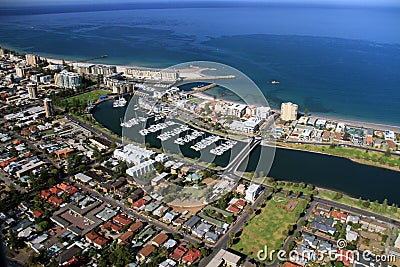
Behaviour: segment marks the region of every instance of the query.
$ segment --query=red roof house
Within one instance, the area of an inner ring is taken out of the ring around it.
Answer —
[[[243,209],[247,204],[246,201],[242,200],[244,199],[238,199],[240,200],[236,201],[235,206],[239,208],[239,209]]]
[[[170,256],[173,260],[178,261],[183,257],[187,250],[188,249],[181,245],[179,245],[173,252]]]
[[[94,246],[100,249],[108,242],[108,239],[105,238],[101,236],[100,236],[93,241]]]
[[[53,205],[58,207],[63,203],[63,199],[62,198],[55,195],[53,195],[48,198],[48,202]]]
[[[344,249],[342,249],[338,251],[336,255],[337,259],[337,261],[341,262],[345,265],[348,266],[352,266],[353,264],[354,259],[354,255],[352,251],[348,251]]]
[[[53,187],[49,189],[51,193],[56,194],[60,193],[61,191],[62,193],[62,190],[56,187]]]
[[[44,213],[42,210],[35,210],[33,213],[34,218],[38,218],[42,216]]]
[[[85,239],[89,242],[91,243],[92,242],[100,236],[96,233],[97,232],[91,231],[85,235]]]
[[[332,211],[331,216],[338,219],[342,221],[346,221],[348,216],[347,214],[337,211],[333,210],[335,211]]]
[[[229,211],[233,213],[237,214],[241,211],[240,210],[237,206],[236,208],[236,205],[229,205],[229,208],[228,206],[227,211]]]
[[[143,206],[147,204],[148,202],[148,201],[142,198],[138,200],[132,204],[132,208],[139,209]]]
[[[47,200],[51,195],[51,192],[48,190],[41,190],[40,195],[40,197]]]
[[[133,220],[123,215],[119,214],[117,215],[113,218],[113,222],[120,224],[124,226],[129,226],[133,221]]]
[[[183,258],[183,262],[188,264],[189,265],[190,265],[196,261],[201,255],[200,251],[198,249],[192,248]]]
[[[106,229],[110,229],[116,232],[120,232],[123,226],[121,225],[116,224],[110,221],[107,222],[103,225],[101,227],[102,230]]]

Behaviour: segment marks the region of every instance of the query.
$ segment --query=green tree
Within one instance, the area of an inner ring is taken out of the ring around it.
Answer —
[[[389,147],[388,146],[385,152],[385,157],[390,157],[391,155],[391,151]]]
[[[163,163],[161,162],[156,162],[155,167],[156,171],[159,173],[161,173],[165,171],[165,167]]]
[[[48,229],[49,225],[48,221],[43,221],[39,223],[38,224],[37,228],[38,232],[42,232]]]

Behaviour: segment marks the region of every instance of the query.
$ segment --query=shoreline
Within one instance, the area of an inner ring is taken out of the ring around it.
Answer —
[[[345,123],[353,126],[365,128],[374,128],[374,130],[391,130],[396,132],[400,132],[400,125],[394,125],[374,122],[362,121],[355,119],[345,119],[335,116],[324,115],[320,115],[316,112],[314,116],[312,112],[310,117],[314,117],[322,119]],[[40,58],[57,65],[62,65],[63,61],[68,64],[76,65],[83,64],[98,64],[108,66],[114,66],[117,68],[117,72],[122,72],[127,68],[135,67],[142,68],[163,69],[167,69],[171,67],[163,68],[150,67],[146,67],[134,65],[124,65],[105,63],[100,63],[96,60],[91,61],[91,63],[79,61],[80,60],[66,60],[61,58],[57,58],[52,56],[43,56],[36,53],[31,53],[39,56]],[[191,66],[185,69],[180,69],[181,73],[187,74],[187,82],[195,82],[195,78],[201,78],[212,77],[212,75],[207,75],[202,73],[202,71],[207,70],[213,70],[209,68],[204,68],[196,66]],[[208,100],[213,100],[213,97],[200,92],[195,94],[200,98]],[[9,48],[0,44],[0,47],[15,51],[19,53],[29,54],[29,52],[21,52],[20,50],[13,48]],[[271,110],[280,114],[280,110],[271,108]],[[225,100],[226,102],[237,103],[237,101],[231,101]],[[217,96],[217,100],[222,99]]]
[[[262,146],[267,146],[271,147],[272,146],[276,149],[278,148],[282,149],[286,149],[303,152],[307,153],[311,153],[323,155],[333,157],[341,158],[349,160],[355,163],[360,164],[366,166],[374,167],[388,170],[396,172],[400,172],[400,169],[397,167],[393,167],[381,164],[371,164],[367,161],[358,160],[354,158],[351,157],[332,154],[325,152],[316,151],[303,149],[294,147],[287,146],[286,147],[284,142],[275,142],[273,145],[267,144],[259,144]],[[95,119],[97,123],[99,123],[105,130],[110,131],[116,135],[120,136],[119,135],[108,128]],[[213,133],[203,128],[192,125],[192,127],[197,128],[197,129],[211,133]],[[245,141],[238,138],[233,137],[235,136],[230,136],[230,138],[241,142],[245,142]],[[111,99],[108,99],[101,102],[109,101]],[[180,120],[184,123],[188,123],[182,120]],[[325,145],[329,146],[329,143]],[[119,137],[122,138],[122,136]]]
[[[375,130],[391,130],[396,132],[400,132],[400,126],[394,125],[385,124],[370,122],[354,120],[347,119],[343,119],[339,117],[329,116],[323,115],[319,116],[316,112],[315,115],[311,115],[307,117],[312,117],[329,121],[334,121],[340,123],[344,123],[349,125],[352,126],[364,128],[372,128]],[[203,92],[199,92],[194,94],[193,95],[205,100],[214,101],[213,97]],[[228,103],[232,103],[236,104],[241,102],[229,100],[225,100],[217,96],[216,100],[223,100]],[[280,110],[271,108],[272,111],[276,113],[280,114]]]
[[[278,148],[287,149],[304,152],[311,153],[319,154],[322,155],[336,157],[350,160],[351,161],[360,164],[373,167],[376,167],[393,171],[398,172],[400,172],[400,170],[399,168],[383,165],[378,164],[374,165],[373,164],[369,164],[366,162],[349,157],[345,156],[342,156],[331,154],[324,152],[309,150],[307,150],[299,148],[292,147],[281,145],[285,143],[279,142],[277,142],[275,147]],[[328,143],[327,146],[329,145]]]

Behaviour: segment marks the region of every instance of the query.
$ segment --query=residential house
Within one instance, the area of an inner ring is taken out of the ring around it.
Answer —
[[[187,251],[188,249],[182,245],[179,245],[173,252],[170,256],[173,260],[178,261],[180,261]]]
[[[201,254],[199,250],[195,248],[193,248],[182,258],[182,262],[188,264],[186,265],[190,265],[192,264],[201,257]]]
[[[189,230],[193,230],[194,229],[196,225],[201,219],[199,216],[195,215],[194,215],[186,221],[183,225],[183,228],[185,228]]]
[[[130,196],[128,196],[127,201],[132,204],[132,203],[136,201],[144,195],[144,191],[142,189],[138,188],[134,190]]]
[[[348,215],[349,214],[343,213],[339,211],[333,210],[335,211],[332,211],[331,215],[332,217],[337,219],[344,223],[345,222],[346,222]]]
[[[119,236],[117,240],[118,244],[124,245],[128,244],[129,240],[134,236],[134,233],[132,231],[128,231]]]
[[[144,226],[142,222],[138,221],[136,222],[130,226],[129,231],[130,231],[134,233],[135,233],[141,230],[143,227]]]
[[[347,224],[351,222],[351,223],[355,224],[359,223],[360,219],[358,216],[353,215],[349,214],[346,220],[346,222]]]
[[[224,249],[220,249],[210,262],[205,266],[207,267],[226,266],[234,267],[238,267],[240,264],[241,257],[238,255],[228,251]]]
[[[113,218],[113,222],[119,224],[123,226],[129,226],[133,221],[133,220],[123,215],[119,214],[117,215]]]
[[[152,241],[153,242],[151,242],[154,246],[159,247],[168,240],[168,235],[164,233],[161,233],[155,237]]]
[[[138,252],[136,258],[140,263],[143,263],[146,259],[156,248],[154,245],[149,244],[145,246]]]
[[[333,219],[324,217],[317,215],[314,220],[311,224],[311,228],[317,229],[318,230],[324,233],[328,233],[333,235],[336,231],[336,228],[333,227],[334,223]]]

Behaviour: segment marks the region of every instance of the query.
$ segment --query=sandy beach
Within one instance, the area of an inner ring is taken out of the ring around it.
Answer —
[[[350,120],[342,119],[337,117],[315,114],[317,115],[309,116],[329,121],[333,121],[346,124],[352,126],[366,128],[372,128],[376,130],[389,130],[397,132],[400,132],[400,126],[383,124],[361,121]],[[224,77],[206,75],[202,71],[211,70],[215,70],[215,69],[196,66],[190,66],[186,68],[179,69],[180,75],[186,80],[206,79],[219,78],[224,78]],[[75,67],[79,65],[93,65],[97,63],[90,63],[71,61],[59,59],[42,57],[40,58],[47,60],[49,63],[57,65],[62,65],[64,61],[66,64],[70,64]],[[107,66],[116,66],[118,72],[124,72],[128,68],[141,68],[140,66],[136,66],[105,64],[100,64]],[[198,97],[205,100],[213,101],[214,97],[201,92],[194,94]],[[272,109],[276,113],[280,113],[280,110]],[[225,100],[226,102],[231,103],[238,103],[234,101],[229,101]],[[225,76],[225,78],[233,78],[235,77],[231,77]],[[217,98],[217,100],[221,100],[221,98]]]

